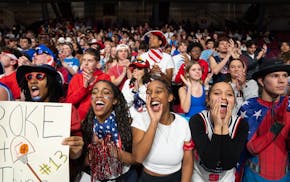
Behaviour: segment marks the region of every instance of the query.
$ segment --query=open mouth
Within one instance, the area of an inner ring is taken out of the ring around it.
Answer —
[[[40,95],[40,92],[39,87],[35,86],[32,86],[30,89],[31,96],[32,98],[36,97]]]
[[[96,110],[100,110],[104,108],[103,107],[105,106],[105,103],[102,101],[96,101],[95,104],[96,104],[95,108]]]
[[[227,104],[225,103],[221,103],[221,110],[222,112],[226,112],[227,110]]]
[[[152,101],[151,103],[151,107],[154,112],[158,112],[160,109],[160,102],[156,101]]]

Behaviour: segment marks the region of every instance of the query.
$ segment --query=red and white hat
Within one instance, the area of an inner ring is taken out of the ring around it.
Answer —
[[[149,68],[150,66],[149,62],[147,60],[145,61],[139,57],[136,58],[136,59],[132,61],[132,63],[128,66],[131,67],[145,68]]]
[[[165,36],[162,31],[158,30],[151,30],[144,34],[143,39],[146,40],[144,41],[148,43],[149,41],[149,36],[152,34],[158,37],[159,37],[162,42],[161,47],[165,47],[167,44],[167,40]]]

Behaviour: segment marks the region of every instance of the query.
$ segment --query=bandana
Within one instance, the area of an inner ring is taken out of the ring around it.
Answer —
[[[117,124],[115,119],[115,115],[116,114],[112,113],[111,114],[103,123],[99,123],[96,117],[95,117],[93,121],[94,121],[94,125],[93,130],[96,135],[99,139],[105,139],[107,135],[111,135],[111,140],[116,143],[117,145],[119,141],[118,134]]]

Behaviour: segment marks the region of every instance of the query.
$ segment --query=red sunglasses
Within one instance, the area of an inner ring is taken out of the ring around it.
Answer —
[[[40,81],[44,79],[46,76],[46,74],[41,72],[36,72],[38,73],[29,73],[25,74],[25,77],[27,81],[29,81],[33,79],[34,78]]]

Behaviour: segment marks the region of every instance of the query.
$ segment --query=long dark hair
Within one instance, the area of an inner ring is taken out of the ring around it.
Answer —
[[[142,81],[144,85],[150,82],[151,80],[151,75],[148,69],[149,68],[144,68],[144,74],[142,78]],[[130,81],[129,85],[134,84],[134,83],[136,80],[136,78],[132,77]]]
[[[104,80],[101,80],[97,82],[104,82],[108,84],[112,88],[114,96],[115,97],[113,98],[118,100],[116,105],[112,106],[115,113],[115,116],[117,124],[118,131],[120,135],[122,143],[122,147],[125,151],[130,152],[132,151],[132,139],[131,124],[131,120],[129,114],[127,103],[121,91],[112,83],[108,81]],[[82,123],[82,129],[84,142],[85,144],[83,150],[84,153],[88,152],[88,148],[87,150],[88,145],[92,142],[93,132],[93,119],[95,116],[92,107],[91,107],[85,119]]]

